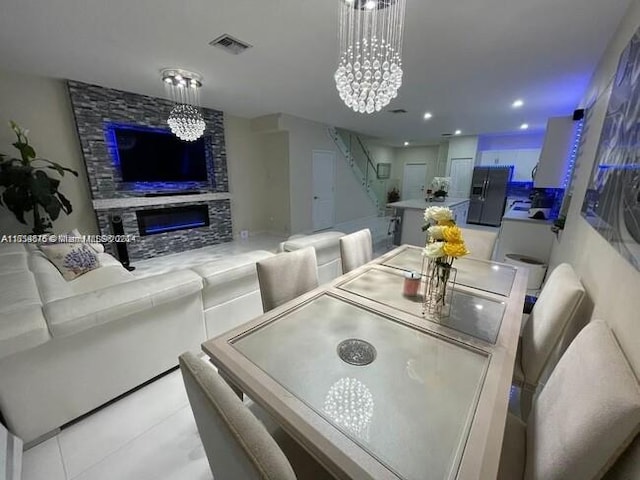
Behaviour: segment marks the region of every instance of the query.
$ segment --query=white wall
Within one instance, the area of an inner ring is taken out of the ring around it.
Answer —
[[[636,374],[640,377],[640,273],[628,262],[582,218],[580,211],[593,165],[610,92],[609,86],[616,69],[619,56],[640,24],[640,2],[634,1],[599,63],[583,103],[587,104],[591,98],[599,98],[593,112],[593,125],[586,134],[583,155],[578,159],[579,167],[576,171],[574,196],[568,213],[565,229],[559,241],[555,243],[552,253],[551,262],[552,267],[562,262],[569,262],[576,270],[594,304],[593,318],[605,319],[613,330]],[[640,439],[635,440],[635,467],[628,463],[629,472],[614,478],[640,478]]]
[[[45,158],[77,171],[79,178],[66,173],[62,179],[59,189],[71,202],[74,211],[68,216],[63,214],[53,223],[53,232],[63,233],[77,227],[83,233],[98,233],[96,219],[90,200],[90,190],[65,83],[61,80],[21,74],[0,70],[0,152],[15,157],[19,155],[17,150],[11,145],[17,139],[8,126],[9,120],[14,120],[23,127],[30,130],[29,139],[39,157]],[[30,233],[30,227],[20,224],[12,213],[4,207],[0,207],[0,234]],[[57,177],[54,171],[50,176]]]
[[[480,136],[478,142],[478,151],[493,150],[535,149],[541,149],[544,143],[545,131],[534,132],[523,134],[501,135],[490,135]]]
[[[313,230],[312,217],[312,150],[328,150],[336,153],[335,222],[340,223],[365,217],[376,215],[376,208],[358,181],[333,141],[328,135],[327,130],[328,126],[323,124],[287,115],[281,115],[280,122],[280,127],[289,133],[289,165],[291,233],[308,232]]]
[[[286,236],[292,233],[291,224],[290,170],[289,159],[289,132],[275,132],[262,134],[262,145],[263,151],[260,157],[265,169],[265,196],[259,200],[263,206],[266,224],[269,232]]]
[[[232,196],[231,204],[232,212],[232,225],[234,236],[238,236],[240,231],[247,230],[252,234],[274,229],[269,220],[271,216],[268,211],[267,194],[267,166],[271,164],[265,157],[265,135],[257,133],[252,129],[252,122],[248,119],[225,114],[224,116],[227,163],[229,178],[229,189]],[[269,182],[270,187],[273,191],[273,182]]]
[[[449,140],[449,146],[447,156],[447,172],[449,172],[452,159],[463,158],[471,158],[475,161],[478,148],[478,136],[463,136],[461,137],[454,137]]]
[[[403,186],[404,168],[406,164],[418,164],[422,163],[426,164],[426,172],[424,182],[426,191],[431,181],[438,171],[438,146],[424,146],[410,147],[405,147],[395,148],[395,159],[392,166],[391,176],[396,180],[402,194]]]

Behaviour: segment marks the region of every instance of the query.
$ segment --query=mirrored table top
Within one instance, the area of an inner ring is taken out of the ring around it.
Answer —
[[[454,479],[465,446],[489,363],[489,354],[454,341],[418,329],[325,293],[318,297],[232,340],[232,347],[399,477],[406,480],[423,479],[428,469],[430,479]]]
[[[448,316],[437,320],[429,316],[423,316],[422,295],[414,297],[407,297],[403,295],[403,288],[404,276],[402,271],[377,267],[372,267],[354,278],[338,285],[338,288],[392,307],[426,320],[435,321],[439,324],[495,345],[505,311],[505,303],[460,291],[454,290],[452,295],[450,312]],[[424,292],[424,283],[418,292]]]
[[[456,283],[465,286],[504,296],[509,296],[516,274],[516,269],[508,265],[465,257],[455,259],[453,265],[457,270]],[[421,272],[423,260],[422,249],[418,248],[407,248],[382,261],[380,264],[407,271]]]

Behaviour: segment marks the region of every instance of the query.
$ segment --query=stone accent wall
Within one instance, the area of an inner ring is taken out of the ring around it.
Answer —
[[[168,100],[115,90],[74,81],[67,81],[78,133],[87,171],[93,198],[98,199],[141,195],[140,191],[132,191],[130,184],[123,184],[119,170],[114,165],[115,146],[107,134],[107,127],[110,123],[134,125],[153,128],[168,129],[166,121],[174,104]],[[201,112],[207,125],[205,135],[210,141],[207,148],[209,181],[175,184],[175,190],[191,190],[196,189],[214,192],[228,192],[228,177],[224,133],[223,112],[215,110],[202,108]],[[163,190],[145,189],[148,193],[159,193],[173,188],[167,185]]]
[[[159,194],[184,190],[197,190],[203,193],[228,193],[228,175],[224,134],[223,112],[204,108],[200,110],[208,127],[205,131],[208,181],[170,184],[163,182],[161,188],[156,185],[134,185],[122,182],[121,174],[114,161],[116,146],[109,133],[109,124],[122,124],[164,129],[169,129],[166,121],[173,105],[172,101],[102,87],[74,81],[67,81],[68,88],[73,112],[90,184],[91,193],[94,200],[121,198],[123,202],[148,193]],[[127,206],[95,209],[101,234],[111,235],[110,214],[122,215],[125,233],[136,237],[136,241],[127,244],[131,261],[203,247],[232,240],[232,229],[230,199],[195,201],[191,204],[207,204],[210,217],[210,226],[169,232],[141,237],[138,230],[136,211],[185,205],[185,202],[173,204],[169,198],[166,203],[147,206]],[[115,244],[108,244],[104,247],[111,253],[115,254]]]
[[[210,220],[210,226],[144,236],[140,236],[136,215],[136,211],[185,206],[185,203],[168,203],[160,205],[126,208],[105,209],[97,212],[98,223],[102,233],[108,235],[112,234],[110,219],[111,215],[121,215],[125,234],[135,236],[135,241],[128,243],[128,254],[132,261],[199,248],[232,240],[231,212],[229,199],[204,202],[194,202],[189,205],[207,204]],[[115,257],[115,244],[105,244],[105,249]]]

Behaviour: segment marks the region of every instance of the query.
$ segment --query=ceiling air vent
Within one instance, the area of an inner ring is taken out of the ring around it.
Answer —
[[[210,45],[218,47],[232,54],[237,55],[252,47],[252,45],[237,39],[228,34],[224,34],[209,42]]]
[[[445,137],[449,137],[454,135],[451,133],[442,133],[441,136]]]
[[[396,114],[404,114],[408,111],[402,108],[399,108],[397,109],[388,110],[389,113]]]

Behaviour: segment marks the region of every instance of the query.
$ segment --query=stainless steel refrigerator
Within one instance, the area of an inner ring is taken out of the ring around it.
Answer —
[[[500,226],[506,203],[507,187],[511,179],[513,171],[513,167],[489,167],[475,167],[473,172],[470,196],[470,203],[468,213],[467,223],[496,226]]]

